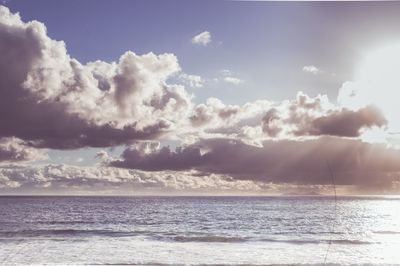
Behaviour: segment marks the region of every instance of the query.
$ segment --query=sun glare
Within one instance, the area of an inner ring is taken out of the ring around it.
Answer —
[[[354,94],[358,94],[353,98],[357,98],[358,104],[373,104],[379,107],[383,112],[388,121],[388,130],[394,132],[400,131],[400,121],[399,117],[400,111],[399,99],[400,93],[400,43],[389,45],[380,48],[368,54],[362,62],[356,74],[356,83]]]

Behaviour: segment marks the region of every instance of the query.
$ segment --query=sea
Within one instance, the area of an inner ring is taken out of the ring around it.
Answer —
[[[360,197],[296,196],[257,197],[137,197],[51,196],[0,196],[0,265],[199,265],[400,265],[400,197],[365,196]]]

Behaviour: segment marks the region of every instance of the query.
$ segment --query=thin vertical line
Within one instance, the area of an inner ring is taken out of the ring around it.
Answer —
[[[337,198],[335,180],[334,175],[329,163],[328,159],[326,162],[329,172],[331,179],[332,184],[334,193],[334,198],[335,202],[334,209],[334,214],[333,225],[331,231],[331,233],[329,238],[328,247],[325,256],[323,265],[326,265],[327,258],[329,253],[332,242],[332,234],[335,229],[335,222],[337,215]]]

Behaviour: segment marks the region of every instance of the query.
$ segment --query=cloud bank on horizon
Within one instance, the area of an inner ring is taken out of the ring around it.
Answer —
[[[342,192],[389,193],[398,191],[400,178],[400,151],[386,143],[367,142],[362,136],[372,131],[385,132],[390,122],[380,108],[367,101],[355,107],[330,101],[326,95],[309,96],[299,91],[292,99],[278,102],[261,99],[241,105],[226,104],[220,99],[210,98],[204,103],[196,104],[184,85],[200,89],[205,85],[202,77],[183,73],[177,57],[172,53],[138,55],[131,51],[124,52],[117,62],[97,61],[82,63],[69,55],[64,42],[51,39],[47,34],[45,25],[37,21],[23,22],[18,14],[11,13],[8,8],[0,5],[0,136],[0,190],[9,193],[65,193],[69,191],[93,193],[104,191],[114,193],[120,190],[148,193],[281,193],[292,191],[326,193],[331,183],[326,161],[331,164]],[[110,148],[127,145],[120,157],[113,157],[104,151],[98,154],[101,163],[90,167],[47,164],[37,164],[47,158],[46,151],[50,149],[69,150],[92,147]],[[206,31],[194,36],[191,43],[206,46],[211,42],[211,33]],[[175,151],[159,144],[170,139],[180,143]],[[234,85],[244,83],[241,79],[228,75],[225,81]],[[313,65],[304,67],[303,71],[318,75],[320,70]],[[351,94],[339,94],[343,97],[358,97]],[[352,84],[346,83],[346,93]],[[177,76],[176,85],[170,81]]]

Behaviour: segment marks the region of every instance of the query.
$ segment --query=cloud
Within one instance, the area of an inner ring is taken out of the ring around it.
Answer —
[[[234,76],[234,75],[231,70],[226,69],[222,69],[220,72],[222,77],[215,79],[217,80],[221,79],[223,81],[227,83],[233,84],[234,85],[238,85],[244,82],[244,81],[239,78]]]
[[[112,158],[108,153],[108,152],[104,150],[101,150],[96,153],[95,158],[99,159],[103,162],[110,162],[108,161],[112,160]]]
[[[184,82],[187,86],[194,88],[200,88],[204,86],[204,81],[201,76],[195,75],[191,75],[184,73],[183,73],[179,75],[179,79]]]
[[[367,106],[354,110],[339,107],[330,102],[326,95],[318,95],[314,97],[310,97],[300,91],[295,99],[276,102],[261,100],[240,105],[227,105],[215,98],[210,98],[203,104],[199,104],[194,107],[189,118],[190,125],[187,126],[187,134],[201,138],[230,138],[240,140],[253,145],[260,145],[263,140],[268,139],[279,140],[313,138],[321,136],[359,137],[371,130],[385,130],[386,120],[380,110],[373,106]]]
[[[299,136],[318,136],[325,135],[347,137],[359,137],[363,130],[375,127],[382,127],[386,124],[386,120],[381,111],[377,108],[373,106],[367,106],[357,110],[352,110],[337,107],[330,103],[327,97],[320,95],[314,98],[309,97],[300,91],[294,101],[285,101],[278,105],[274,106],[268,110],[262,120],[262,128],[264,133],[271,137],[289,138]]]
[[[313,65],[307,65],[309,66],[305,66],[302,68],[303,72],[310,73],[314,75],[316,75],[322,73],[322,71],[315,66]]]
[[[48,158],[44,151],[43,151],[26,146],[23,141],[15,138],[0,138],[0,163],[5,162],[7,163],[12,162],[35,161],[40,160],[44,160]]]
[[[262,132],[260,128],[261,120],[266,111],[273,106],[273,102],[265,101],[258,101],[247,103],[243,105],[228,105],[215,98],[210,98],[203,104],[196,105],[189,118],[188,132],[183,137],[186,143],[195,141],[199,138],[207,138],[226,137],[239,139],[248,143],[253,143],[254,145],[258,145],[260,141],[266,137]]]
[[[209,31],[204,31],[194,36],[191,40],[192,43],[195,44],[205,46],[209,44],[212,40],[211,39],[211,35]]]
[[[235,77],[227,76],[229,77],[224,77],[223,80],[228,83],[236,85],[238,85],[244,82],[240,79]]]
[[[122,155],[123,160],[117,160],[110,163],[111,166],[136,169],[148,171],[177,170],[187,170],[198,167],[202,164],[202,153],[199,147],[193,145],[183,148],[179,146],[175,152],[171,151],[169,147],[163,147],[158,149],[154,147],[154,143],[147,143],[145,142],[132,146],[124,151]]]
[[[333,112],[326,116],[320,117],[313,120],[310,128],[306,129],[306,132],[297,132],[303,135],[306,133],[310,135],[328,135],[335,136],[356,137],[360,136],[360,130],[364,128],[370,128],[375,126],[380,127],[384,126],[387,122],[380,110],[373,106],[368,106],[355,111],[344,109],[340,111]]]
[[[138,147],[131,147],[125,150],[120,159],[110,162],[110,166],[151,171],[171,170],[178,171],[196,170],[205,174],[220,174],[230,176],[236,180],[248,180],[266,183],[281,184],[326,185],[331,184],[331,179],[327,165],[328,161],[335,175],[335,184],[343,186],[353,186],[365,190],[374,189],[378,191],[398,189],[400,178],[400,151],[381,144],[366,143],[359,140],[333,137],[324,137],[322,138],[299,141],[290,140],[272,141],[264,141],[262,147],[251,146],[239,141],[228,139],[205,139],[184,147],[178,147],[174,152],[167,147],[148,150]]]
[[[201,175],[194,171],[176,172],[172,171],[154,172],[148,172],[133,170],[122,169],[111,167],[91,167],[73,166],[61,164],[51,164],[47,165],[7,165],[0,168],[0,192],[6,193],[29,194],[35,193],[54,194],[70,193],[79,194],[97,193],[108,194],[136,194],[187,194],[192,195],[197,193],[201,194],[218,193],[248,193],[277,192],[277,187],[257,182],[242,180],[234,180],[228,176],[220,175]]]
[[[239,105],[226,104],[215,97],[196,105],[192,101],[192,96],[180,85],[167,83],[171,77],[177,77],[189,87],[202,87],[205,81],[199,76],[182,73],[176,55],[148,53],[140,56],[128,50],[115,62],[96,61],[83,64],[69,55],[63,42],[50,39],[43,24],[36,21],[24,23],[18,14],[12,14],[6,7],[0,7],[0,133],[0,183],[5,188],[27,190],[38,188],[104,190],[153,187],[157,189],[210,190],[225,188],[240,191],[248,189],[260,190],[299,186],[326,186],[330,180],[324,159],[332,164],[339,185],[393,190],[398,184],[399,170],[399,151],[377,144],[365,143],[357,139],[367,130],[386,127],[386,118],[377,107],[363,102],[355,107],[339,106],[329,101],[326,95],[309,96],[299,91],[295,99],[278,102],[261,100]],[[104,151],[98,152],[97,157],[103,162],[99,169],[56,165],[40,166],[15,165],[3,166],[5,164],[45,159],[43,151],[35,148],[73,149],[83,147],[111,147],[122,144],[133,145],[126,149],[120,158],[114,158]],[[156,139],[167,138],[182,141],[182,145],[175,150],[160,146]],[[227,70],[223,70],[218,79],[236,85],[244,82]],[[206,45],[212,40],[209,31],[193,37],[193,43]],[[347,97],[353,97],[353,92],[360,84],[352,83],[340,91]],[[313,66],[307,66],[302,70],[315,74],[322,72]]]
[[[300,92],[295,100],[279,102],[257,101],[241,105],[227,105],[213,97],[203,104],[193,105],[192,96],[185,91],[183,86],[167,83],[168,79],[181,71],[177,59],[173,54],[156,55],[152,53],[141,55],[128,51],[121,56],[118,62],[110,62],[96,61],[82,64],[68,55],[64,43],[50,39],[47,35],[45,26],[36,21],[26,23],[21,20],[18,14],[12,14],[6,7],[0,7],[0,30],[0,83],[0,137],[15,137],[34,147],[65,149],[73,149],[83,147],[107,147],[131,143],[141,140],[152,140],[171,137],[194,141],[199,137],[226,137],[261,143],[264,138],[273,138],[282,139],[302,136],[329,135],[358,136],[364,129],[384,125],[384,119],[374,108],[356,110],[338,109],[324,96],[310,97]],[[189,86],[202,86],[202,77],[182,73],[180,77],[188,82]],[[221,75],[229,82],[237,84],[243,82],[227,70],[222,70]]]
[[[43,24],[36,21],[24,23],[17,14],[12,14],[6,7],[0,6],[0,13],[0,94],[0,137],[16,137],[30,142],[31,146],[65,149],[77,148],[86,146],[101,147],[117,145],[140,139],[155,139],[179,128],[180,121],[186,118],[191,105],[191,97],[182,86],[167,84],[166,80],[180,70],[177,58],[172,54],[156,55],[152,53],[141,55],[128,51],[121,56],[118,62],[109,63],[98,61],[82,64],[68,55],[64,43],[50,39]]]
[[[240,114],[241,108],[236,105],[226,105],[222,103],[219,99],[213,98],[209,98],[205,104],[200,104],[195,107],[192,114],[189,119],[193,127],[209,126],[211,125],[214,127],[219,127],[225,125],[229,125],[232,119],[236,120],[237,115],[244,115]]]
[[[279,194],[288,192],[301,193],[330,193],[331,181],[327,164],[327,160],[333,170],[336,186],[342,191],[350,193],[373,193],[398,192],[400,188],[400,151],[381,144],[366,143],[359,140],[333,137],[325,137],[302,141],[287,140],[275,141],[264,141],[262,146],[258,147],[230,139],[204,139],[192,144],[172,150],[153,142],[136,144],[125,151],[121,158],[108,161],[109,166],[86,167],[63,165],[26,165],[10,164],[0,166],[0,191],[4,193],[90,193],[129,194],[133,193],[152,194],[233,193],[262,193]]]

